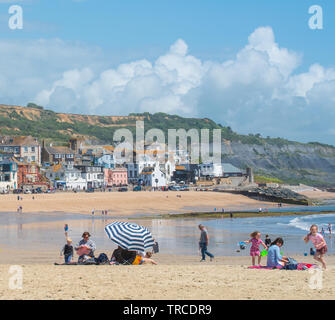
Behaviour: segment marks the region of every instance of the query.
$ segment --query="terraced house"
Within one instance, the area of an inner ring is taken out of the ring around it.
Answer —
[[[43,163],[56,164],[64,163],[65,164],[71,164],[73,165],[75,161],[75,155],[74,151],[67,147],[63,146],[58,146],[46,145],[44,141],[43,140],[42,151],[42,161]]]
[[[3,159],[0,163],[0,192],[2,193],[6,193],[17,188],[17,165],[13,160],[9,159]]]
[[[29,163],[34,163],[40,166],[41,162],[41,147],[37,139],[30,136],[2,136],[0,139],[0,152],[9,154],[13,155],[17,159]]]

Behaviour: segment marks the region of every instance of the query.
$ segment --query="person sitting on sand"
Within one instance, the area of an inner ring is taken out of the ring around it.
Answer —
[[[112,264],[116,262],[120,264],[138,265],[145,264],[158,264],[152,259],[151,258],[152,254],[148,252],[143,256],[143,254],[135,251],[131,251],[124,249],[123,248],[119,246],[118,248],[113,251],[111,262],[112,260]]]
[[[267,267],[271,268],[275,268],[279,267],[282,268],[288,261],[287,257],[282,256],[280,253],[280,248],[283,246],[284,242],[282,238],[277,238],[276,240],[272,242],[270,248],[268,249],[267,262]]]
[[[126,250],[119,246],[118,247],[118,248],[113,251],[112,257],[111,259],[112,263],[127,264],[132,264],[134,261],[137,255],[136,251],[130,251]]]
[[[61,251],[60,255],[64,254],[65,265],[66,264],[70,264],[72,259],[73,259],[74,252],[72,244],[72,239],[68,237],[66,239],[66,243],[67,242],[64,246]],[[65,235],[67,236],[67,234]]]
[[[315,224],[310,227],[310,232],[304,239],[305,243],[307,243],[310,241],[312,242],[316,250],[316,252],[314,256],[314,259],[322,263],[323,268],[326,269],[326,264],[323,258],[324,256],[327,252],[327,244],[323,236],[319,233],[318,232],[318,228]]]
[[[268,248],[261,239],[261,233],[257,231],[254,232],[250,234],[251,239],[243,242],[246,243],[250,243],[252,244],[250,250],[250,255],[252,258],[252,265],[255,266],[255,261],[256,255],[258,258],[258,265],[260,265],[262,256],[261,258],[260,245],[262,245],[265,249],[269,249]]]
[[[79,256],[78,262],[79,261],[81,261],[84,256],[87,256],[93,258],[94,256],[94,251],[96,250],[96,246],[94,242],[88,238],[91,236],[89,232],[84,232],[82,236],[82,238],[75,248],[76,251]]]

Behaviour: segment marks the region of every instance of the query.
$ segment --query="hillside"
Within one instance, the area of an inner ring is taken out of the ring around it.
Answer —
[[[84,136],[92,140],[108,143],[112,143],[115,130],[122,128],[129,128],[134,134],[136,121],[141,120],[145,121],[145,131],[154,128],[162,129],[166,134],[168,129],[176,129],[183,128],[187,130],[192,128],[203,129],[221,129],[223,141],[223,161],[230,162],[235,165],[242,168],[249,166],[253,167],[256,173],[263,176],[275,177],[287,182],[295,183],[299,182],[321,186],[335,186],[335,147],[315,142],[305,144],[278,138],[264,138],[257,134],[242,135],[235,132],[228,127],[224,127],[209,119],[185,118],[175,115],[160,113],[152,114],[148,113],[138,114],[131,114],[127,116],[100,116],[57,113],[29,103],[27,107],[0,105],[0,134],[5,135],[31,135],[40,139],[44,139],[56,142],[60,144],[66,144],[69,138],[76,136]]]

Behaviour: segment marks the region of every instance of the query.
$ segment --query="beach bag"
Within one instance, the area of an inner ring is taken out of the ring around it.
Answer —
[[[295,259],[291,258],[288,258],[288,263],[281,269],[286,270],[297,270],[298,268],[298,263]]]
[[[102,265],[109,264],[109,260],[106,254],[105,253],[101,253],[98,257],[97,260],[97,264]]]

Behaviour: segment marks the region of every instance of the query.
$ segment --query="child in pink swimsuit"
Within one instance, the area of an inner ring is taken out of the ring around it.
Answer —
[[[319,233],[318,232],[318,228],[316,225],[312,225],[310,229],[310,233],[305,236],[304,240],[307,244],[310,240],[312,242],[316,250],[316,252],[314,256],[314,259],[322,263],[323,268],[326,269],[326,264],[323,258],[324,256],[327,252],[327,245],[325,240],[323,236]]]
[[[250,234],[251,239],[243,242],[247,243],[251,243],[252,244],[250,250],[250,255],[252,258],[252,265],[255,266],[255,258],[257,255],[258,259],[258,264],[259,266],[261,262],[261,258],[260,245],[261,245],[267,250],[268,248],[261,239],[261,233],[257,231],[254,232]]]

